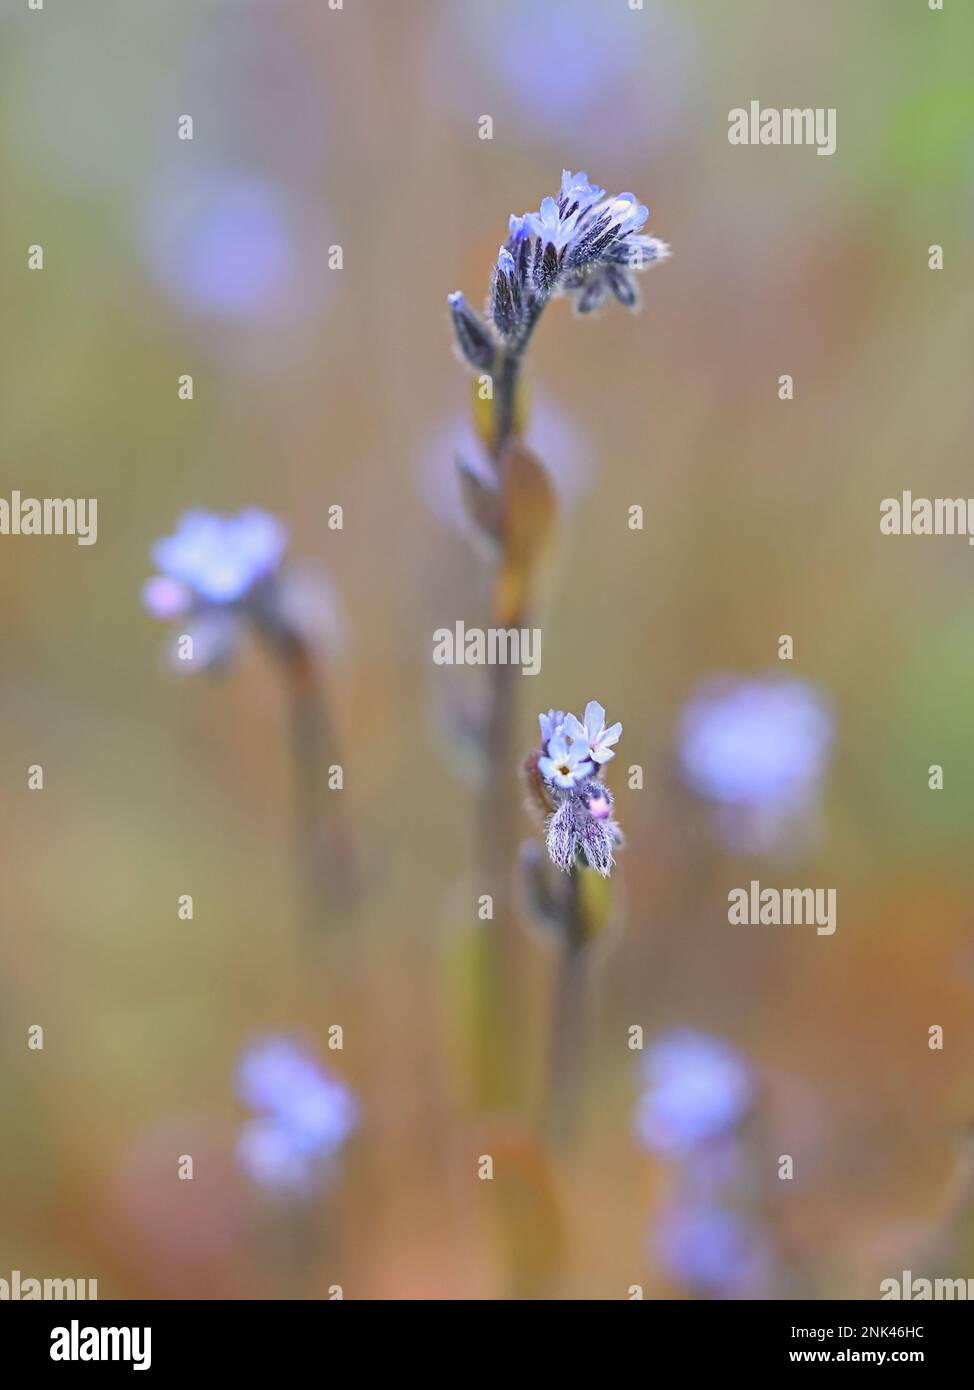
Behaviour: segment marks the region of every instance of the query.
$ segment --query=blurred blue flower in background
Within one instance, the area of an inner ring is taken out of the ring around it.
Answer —
[[[667,1277],[696,1295],[727,1298],[761,1297],[766,1288],[772,1265],[770,1244],[759,1225],[734,1212],[709,1203],[692,1203],[672,1205],[656,1218],[650,1240],[650,1258],[659,1265]]]
[[[143,585],[142,604],[151,615],[162,620],[182,620],[169,652],[170,666],[183,673],[211,670],[229,663],[243,634],[248,613],[278,627],[286,620],[288,586],[275,582],[273,594],[263,592],[261,586],[275,580],[288,543],[288,531],[278,519],[256,507],[228,517],[193,508],[182,516],[174,534],[157,541],[151,553],[160,572]],[[183,638],[190,637],[191,645],[183,651]]]
[[[751,1070],[742,1056],[728,1043],[688,1029],[668,1031],[649,1048],[641,1066],[646,1088],[637,1105],[634,1124],[637,1137],[649,1150],[686,1155],[696,1146],[729,1133],[744,1118],[753,1100],[754,1086]]]
[[[271,1036],[252,1043],[243,1053],[237,1065],[236,1088],[241,1101],[260,1113],[240,1131],[236,1152],[241,1168],[255,1183],[268,1189],[307,1195],[331,1174],[333,1161],[359,1121],[359,1106],[352,1092],[345,1084],[327,1072],[310,1053],[285,1036]]]
[[[700,685],[683,710],[678,733],[678,750],[682,776],[691,789],[716,804],[721,811],[717,827],[730,847],[745,850],[771,849],[781,839],[790,819],[816,801],[827,768],[834,735],[834,719],[826,699],[816,688],[801,679],[770,677],[745,679],[721,678]]]
[[[151,615],[162,620],[181,620],[170,654],[170,664],[181,672],[207,670],[229,663],[248,625],[281,646],[297,643],[308,650],[339,652],[344,642],[344,624],[341,606],[329,574],[313,562],[283,564],[290,534],[282,522],[263,509],[251,507],[229,517],[195,508],[182,514],[175,533],[156,542],[151,553],[161,573],[150,578],[142,588],[142,604]],[[192,638],[191,646],[185,649],[184,637]]]
[[[228,319],[256,318],[282,311],[291,288],[296,249],[283,193],[273,185],[255,177],[212,170],[181,172],[161,181],[148,205],[142,239],[147,260],[156,279],[180,308],[193,314]]]
[[[158,541],[152,549],[153,559],[162,572],[162,585],[158,580],[150,581],[145,591],[146,605],[156,616],[171,616],[170,611],[157,611],[171,607],[175,595],[174,584],[184,586],[188,593],[207,603],[231,603],[240,599],[258,582],[277,568],[287,548],[288,534],[283,524],[270,514],[258,508],[248,508],[233,516],[226,517],[199,509],[188,510],[181,518],[175,533]]]
[[[668,140],[678,119],[685,119],[687,90],[696,63],[692,26],[678,6],[665,0],[644,0],[643,10],[631,11],[623,0],[613,7],[596,0],[559,0],[553,11],[551,0],[495,0],[492,5],[448,6],[430,47],[430,60],[437,73],[431,91],[449,90],[459,116],[469,121],[471,89],[482,93],[480,111],[506,110],[509,102],[530,131],[562,142],[567,138],[610,143],[615,152],[658,147]]]

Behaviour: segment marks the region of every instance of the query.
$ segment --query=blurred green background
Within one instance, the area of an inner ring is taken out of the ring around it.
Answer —
[[[918,1241],[947,1240],[936,1273],[974,1273],[974,1238],[956,1200],[974,1102],[972,886],[974,610],[965,540],[880,537],[879,502],[889,495],[970,496],[970,234],[972,211],[971,7],[921,1],[649,0],[636,12],[622,0],[348,0],[339,12],[319,0],[48,0],[42,13],[2,0],[3,493],[99,498],[99,542],[2,536],[2,827],[0,1272],[98,1278],[100,1297],[327,1297],[499,1297],[512,1290],[511,1261],[538,1260],[537,1289],[557,1298],[681,1294],[647,1256],[646,1231],[671,1175],[631,1134],[639,1078],[625,1030],[685,1024],[732,1040],[762,1075],[754,1175],[792,1291],[875,1298],[880,1278],[917,1265]],[[465,1077],[462,952],[476,923],[476,791],[451,752],[431,650],[434,627],[485,621],[489,573],[442,515],[470,383],[452,350],[445,295],[458,287],[478,307],[510,212],[537,206],[567,165],[646,201],[674,259],[642,278],[644,309],[575,323],[564,301],[548,309],[527,363],[533,405],[552,418],[579,481],[544,626],[543,673],[518,681],[518,743],[534,746],[537,710],[601,701],[626,727],[612,783],[628,844],[613,878],[617,922],[593,981],[580,1131],[571,1153],[535,1157],[532,1121],[554,959],[548,941],[523,933],[528,1117],[481,1114]],[[345,606],[347,637],[326,671],[368,890],[356,919],[311,969],[295,948],[291,777],[282,693],[265,653],[251,646],[223,679],[175,677],[160,658],[164,630],[139,607],[151,546],[192,505],[230,512],[256,503],[292,528],[292,554],[325,565]],[[837,732],[819,844],[786,873],[723,854],[672,769],[681,704],[710,673],[769,670],[782,632],[795,636],[793,671],[831,693]],[[363,1118],[334,1183],[313,1208],[317,1242],[296,1275],[290,1219],[235,1172],[233,1066],[245,1039],[264,1028],[324,1042],[331,1023],[345,1027],[345,1049],[327,1060],[358,1093]],[[728,927],[726,889],[759,876],[838,889],[838,932]],[[837,108],[837,153],[728,145],[727,111],[750,103]],[[508,1251],[476,1156],[511,1146],[524,1181],[521,1254]],[[778,1154],[799,1154],[795,1183],[776,1182]],[[194,1155],[194,1181],[176,1180],[177,1155]],[[645,790],[626,790],[628,764],[644,766]],[[32,243],[44,245],[44,273],[26,271]],[[778,401],[780,374],[795,376],[795,401]],[[194,921],[177,920],[179,894],[194,895]],[[176,140],[180,114],[194,116],[194,141]],[[927,269],[929,244],[944,245],[944,271]],[[944,765],[944,790],[927,790],[929,764]],[[645,531],[627,530],[628,507],[644,506]],[[193,402],[176,398],[181,373],[194,375]],[[929,1025],[945,1027],[944,1051],[927,1049]],[[25,787],[33,763],[44,765],[44,792]],[[42,1053],[23,1042],[35,1023],[46,1029]]]

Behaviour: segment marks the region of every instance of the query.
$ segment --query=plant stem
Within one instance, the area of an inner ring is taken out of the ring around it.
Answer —
[[[295,827],[302,917],[309,928],[318,929],[335,919],[337,912],[350,909],[355,892],[351,841],[338,804],[324,784],[324,768],[340,763],[337,745],[312,653],[302,638],[293,632],[276,629],[264,633],[270,640],[284,678],[289,706],[290,736],[295,783]]]
[[[584,1049],[584,1024],[587,951],[580,895],[580,869],[570,870],[565,896],[561,947],[558,961],[551,1015],[546,1104],[546,1129],[553,1144],[567,1144],[574,1132],[576,1117],[575,1113]]]
[[[493,456],[498,467],[502,466],[504,452],[514,435],[518,384],[520,375],[521,354],[513,350],[503,350],[500,368],[494,378],[495,394]]]
[[[510,1104],[519,1091],[516,1069],[518,1018],[515,925],[511,902],[511,884],[516,848],[516,817],[517,797],[512,748],[516,669],[507,663],[489,668],[489,700],[484,740],[487,771],[480,812],[480,840],[485,887],[493,900],[493,918],[487,935],[479,1033],[488,1052],[493,1052],[493,1065],[483,1079],[483,1101],[490,1106]],[[503,458],[514,433],[521,354],[505,350],[494,378],[494,425],[492,453],[498,472],[498,486],[503,491]]]

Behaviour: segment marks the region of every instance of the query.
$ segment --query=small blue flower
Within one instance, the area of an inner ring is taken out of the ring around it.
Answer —
[[[620,236],[625,236],[643,226],[649,216],[649,208],[639,203],[634,194],[626,191],[616,197],[605,201],[595,209],[596,213],[603,213],[608,217],[610,226],[616,229]]]
[[[510,243],[515,245],[529,236],[530,232],[525,217],[512,214],[509,217],[509,239]]]
[[[579,217],[578,209],[562,219],[558,203],[550,196],[543,199],[538,212],[525,214],[523,220],[530,234],[537,237],[544,244],[554,246],[557,251],[569,244],[574,236]]]
[[[564,726],[566,735],[573,743],[577,743],[588,750],[588,755],[595,764],[604,764],[615,756],[611,746],[617,742],[622,734],[623,726],[618,722],[606,729],[605,722],[605,709],[596,701],[590,701],[585,708],[584,725],[572,714],[567,715]]]
[[[254,584],[275,570],[283,557],[288,541],[286,529],[276,518],[258,508],[241,511],[236,517],[224,517],[197,509],[184,514],[174,534],[157,542],[153,549],[153,558],[163,576],[182,585],[199,599],[207,603],[232,603],[244,597]],[[143,595],[151,611],[158,611],[159,586],[154,584]]]
[[[565,722],[565,713],[559,710],[549,709],[548,714],[541,713],[538,717],[542,740],[542,749],[547,753],[549,741],[557,734],[561,732]]]
[[[306,1191],[337,1153],[358,1123],[359,1107],[350,1089],[323,1069],[312,1055],[285,1037],[267,1037],[247,1048],[237,1066],[236,1083],[239,1097],[259,1114],[241,1132],[237,1151],[242,1167],[253,1180],[266,1187]]]
[[[583,171],[573,174],[567,169],[562,172],[560,205],[570,209],[575,206],[583,213],[605,196],[605,189],[589,183],[587,174]]]
[[[744,1059],[727,1043],[689,1030],[677,1030],[662,1036],[647,1053],[643,1066],[647,1087],[638,1104],[635,1117],[636,1135],[647,1148],[660,1152],[687,1152],[694,1146],[727,1133],[739,1123],[752,1103],[754,1088],[751,1071]]]
[[[578,742],[569,744],[564,732],[557,732],[548,741],[548,755],[539,759],[538,766],[543,777],[556,786],[567,789],[594,773],[594,763],[587,759],[587,746]]]

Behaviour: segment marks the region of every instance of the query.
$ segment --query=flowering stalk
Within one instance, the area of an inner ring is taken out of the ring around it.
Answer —
[[[493,379],[494,426],[491,452],[500,473],[506,448],[515,434],[516,394],[523,355],[548,300],[563,293],[573,297],[577,313],[588,314],[602,306],[611,294],[630,309],[639,301],[633,274],[670,254],[665,242],[637,232],[650,215],[631,193],[605,198],[605,190],[589,183],[586,173],[564,170],[558,198],[545,197],[538,211],[509,217],[509,236],[500,249],[491,280],[488,310],[490,327],[470,308],[459,290],[448,297],[458,348],[470,368]]]
[[[613,797],[603,778],[605,765],[614,757],[613,747],[622,735],[622,723],[606,726],[604,708],[594,700],[586,706],[584,723],[571,714],[553,710],[539,716],[541,748],[530,755],[524,767],[535,804],[545,817],[545,842],[548,859],[564,876],[553,881],[537,845],[530,842],[522,851],[522,864],[528,876],[529,897],[536,916],[557,934],[560,950],[551,1021],[546,1098],[547,1126],[553,1141],[564,1141],[571,1135],[583,1053],[583,1023],[588,957],[606,911],[607,898],[590,891],[609,877],[614,863],[614,850],[623,844],[623,835],[613,816]]]
[[[486,321],[471,309],[460,290],[447,297],[460,358],[475,372],[491,381],[493,409],[489,445],[493,468],[487,483],[461,463],[461,479],[469,511],[483,533],[496,544],[499,560],[492,619],[501,626],[524,626],[532,599],[536,569],[553,527],[554,502],[544,468],[517,441],[519,384],[525,351],[548,301],[561,294],[571,297],[578,314],[588,315],[612,296],[631,309],[638,303],[634,273],[669,255],[665,242],[638,233],[650,214],[630,192],[610,198],[583,173],[564,170],[558,198],[546,197],[537,211],[509,217],[508,234],[492,272]],[[514,856],[514,826],[508,811],[510,805],[515,678],[513,666],[494,666],[484,740],[488,777],[483,800],[484,869],[494,902],[493,950],[502,958],[493,962],[491,977],[506,993],[513,1021],[519,1015],[513,995],[515,976],[511,965],[513,925],[509,908],[508,876]],[[495,1001],[492,1016],[504,1016],[504,1003]]]

